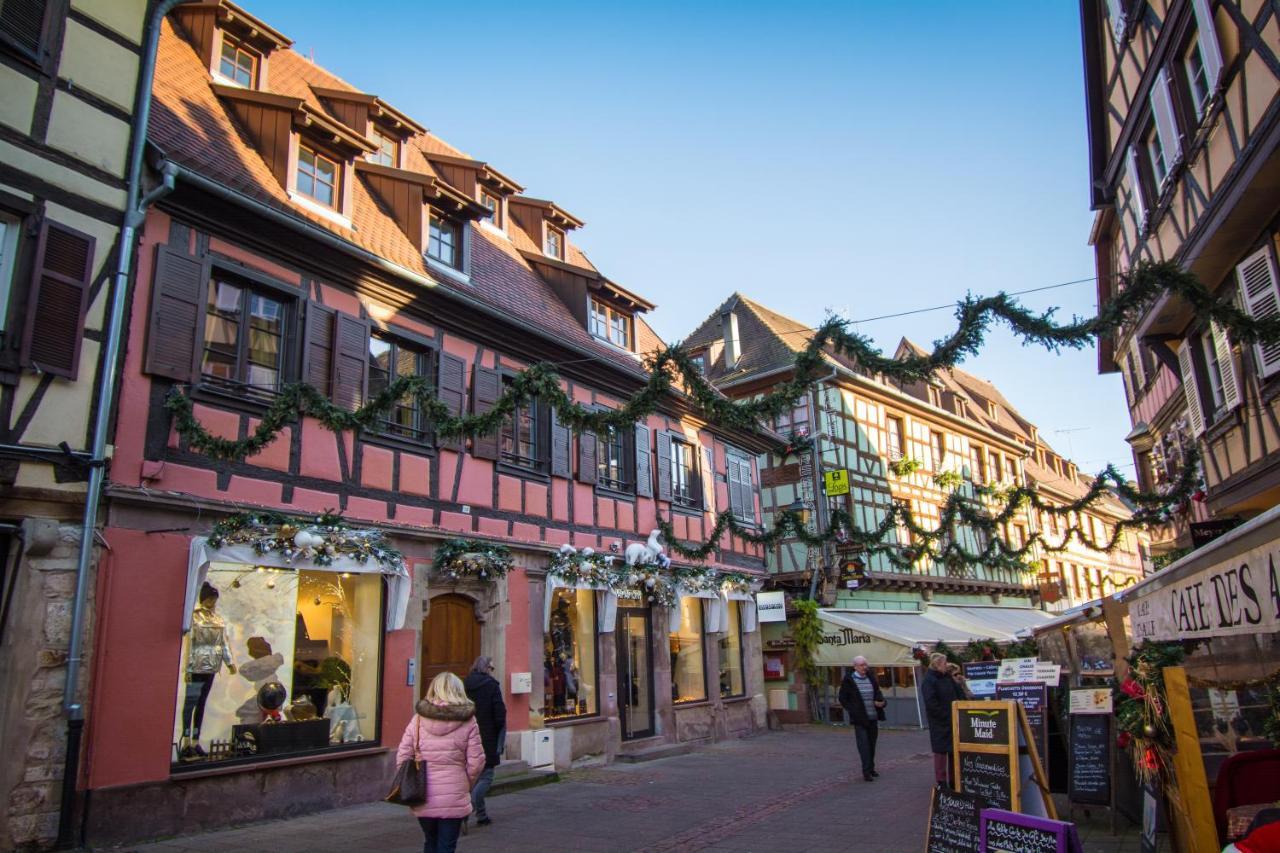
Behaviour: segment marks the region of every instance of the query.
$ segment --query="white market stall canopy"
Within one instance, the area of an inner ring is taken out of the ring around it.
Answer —
[[[952,622],[967,630],[978,632],[977,639],[987,638],[1000,639],[1000,633],[1014,637],[1029,629],[1034,629],[1052,620],[1055,615],[1038,609],[1015,607],[940,605],[930,605],[928,612],[936,618]]]
[[[956,647],[975,640],[993,640],[1001,643],[1014,642],[1016,632],[1028,626],[1048,621],[1053,615],[1028,608],[929,606],[923,611],[878,611],[819,609],[818,614],[823,624],[823,637],[816,654],[816,663],[821,666],[851,666],[855,656],[864,656],[872,666],[916,666],[913,649],[920,646],[930,647],[939,640]]]

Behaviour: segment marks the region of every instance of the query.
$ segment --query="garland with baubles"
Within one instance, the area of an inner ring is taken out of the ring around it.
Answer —
[[[1114,713],[1117,730],[1117,747],[1130,752],[1138,777],[1144,782],[1156,781],[1171,768],[1171,757],[1174,750],[1174,740],[1164,685],[1163,669],[1180,665],[1187,654],[1182,642],[1166,642],[1144,641],[1127,658],[1128,674],[1124,680],[1114,684]]]
[[[892,503],[875,529],[859,531],[851,514],[838,508],[829,510],[830,524],[825,532],[811,532],[799,512],[785,508],[776,513],[771,526],[765,530],[742,522],[729,509],[718,514],[709,536],[700,544],[680,542],[669,520],[659,518],[656,522],[671,553],[699,562],[713,556],[725,532],[750,544],[769,548],[788,538],[814,548],[833,542],[864,554],[884,554],[898,569],[909,570],[924,558],[932,558],[956,574],[975,564],[1027,573],[1037,568],[1028,561],[1046,553],[1061,553],[1068,549],[1073,538],[1089,549],[1110,554],[1122,543],[1124,531],[1166,521],[1170,505],[1179,506],[1199,485],[1199,450],[1191,447],[1179,478],[1168,491],[1142,492],[1126,482],[1113,465],[1101,472],[1085,494],[1072,503],[1057,505],[1045,502],[1032,487],[974,487],[974,497],[957,490],[950,493],[941,510],[937,527],[922,527],[905,501]],[[1025,508],[1061,517],[1083,512],[1113,491],[1138,509],[1130,517],[1113,522],[1111,537],[1105,542],[1098,541],[1075,524],[1068,526],[1058,544],[1051,544],[1040,531],[1033,532],[1019,548],[1002,539],[1001,528]],[[953,533],[960,524],[982,533],[987,545],[976,554],[961,546]],[[911,531],[912,545],[891,542],[890,534],[901,526]],[[985,505],[998,495],[1004,505],[997,508]]]
[[[676,606],[681,593],[715,592],[748,593],[752,587],[752,577],[740,572],[724,572],[698,567],[671,567],[669,560],[641,562],[629,566],[615,554],[602,554],[589,547],[578,550],[566,545],[553,558],[547,573],[567,586],[588,586],[605,588],[623,597],[640,597],[648,602],[668,607]]]
[[[942,653],[950,663],[960,664],[965,662],[1000,661],[1009,658],[1036,658],[1039,653],[1036,641],[1030,638],[1017,641],[1001,646],[997,640],[989,638],[968,641],[963,647],[957,649],[941,640],[935,642],[932,648],[918,647],[913,651],[913,659],[926,664],[932,653]]]
[[[437,548],[433,560],[433,568],[437,576],[445,580],[454,581],[471,578],[487,582],[505,577],[514,564],[510,549],[503,544],[458,538],[447,541]]]
[[[322,566],[331,566],[335,558],[350,558],[362,564],[372,559],[384,568],[396,573],[405,572],[404,556],[390,544],[382,531],[370,528],[356,528],[344,521],[340,515],[329,511],[315,517],[305,518],[267,511],[235,513],[216,523],[207,538],[208,545],[215,549],[228,545],[249,545],[257,555],[279,554],[289,563],[301,559]]]

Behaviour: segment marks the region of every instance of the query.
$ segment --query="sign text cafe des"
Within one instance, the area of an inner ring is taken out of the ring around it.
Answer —
[[[1210,567],[1133,601],[1129,609],[1135,644],[1147,639],[1162,641],[1242,634],[1269,633],[1280,630],[1280,542],[1273,541]]]

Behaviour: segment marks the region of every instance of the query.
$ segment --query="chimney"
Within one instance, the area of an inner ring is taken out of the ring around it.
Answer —
[[[724,363],[727,370],[735,368],[741,356],[741,344],[737,317],[735,312],[729,311],[721,315],[722,333],[724,344]]]

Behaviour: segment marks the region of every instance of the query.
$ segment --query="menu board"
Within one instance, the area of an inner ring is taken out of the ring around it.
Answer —
[[[980,837],[979,814],[982,804],[977,797],[947,789],[934,787],[926,843],[926,853],[980,853]]]
[[[1014,807],[1014,774],[1011,760],[1007,754],[993,754],[981,752],[966,752],[958,755],[960,792],[974,795],[991,806],[1008,809]]]
[[[1070,714],[1069,758],[1070,762],[1068,795],[1071,802],[1087,804],[1109,805],[1111,800],[1111,717],[1103,714]]]
[[[1075,853],[1081,849],[1075,824],[995,809],[983,809],[980,816],[981,825],[982,851],[986,853]]]
[[[1043,682],[1026,682],[1024,683],[1000,683],[996,685],[995,695],[997,699],[1008,699],[1016,701],[1022,706],[1036,746],[1037,754],[1047,773],[1048,759],[1048,724],[1046,715],[1047,689]]]
[[[975,699],[987,699],[995,697],[995,687],[997,675],[1000,665],[1000,661],[976,661],[963,663],[962,668],[968,688]]]

